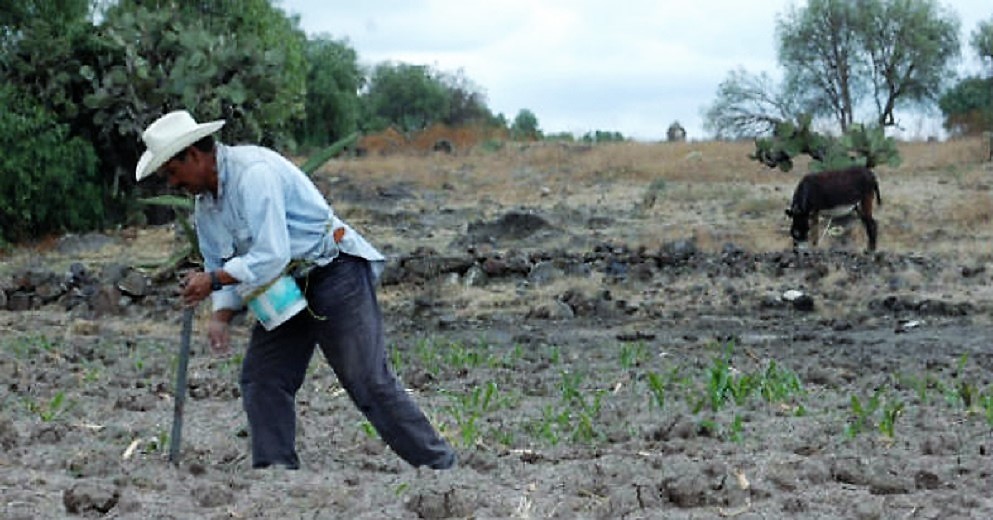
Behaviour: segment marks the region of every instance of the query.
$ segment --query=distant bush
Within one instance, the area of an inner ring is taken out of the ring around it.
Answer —
[[[588,143],[597,143],[620,142],[626,141],[624,137],[620,132],[612,131],[605,131],[597,130],[592,132],[588,132],[582,136],[581,141]]]
[[[102,196],[97,173],[97,157],[90,143],[78,137],[69,138],[68,126],[57,123],[55,116],[43,108],[39,103],[10,86],[0,85],[0,106],[7,107],[0,112],[0,178],[0,244],[42,236],[49,233],[97,228],[102,222],[103,212]]]

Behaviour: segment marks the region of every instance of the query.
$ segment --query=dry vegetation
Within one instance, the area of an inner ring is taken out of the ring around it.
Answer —
[[[334,182],[341,180],[384,186],[404,184],[416,193],[446,190],[445,208],[477,208],[480,219],[492,218],[512,208],[558,211],[586,207],[619,220],[630,219],[626,237],[602,237],[651,248],[669,240],[694,237],[702,250],[719,249],[727,240],[753,251],[778,250],[788,246],[787,221],[782,214],[800,174],[808,170],[809,162],[800,159],[791,173],[770,169],[748,158],[754,147],[750,142],[691,142],[683,143],[625,143],[590,146],[558,143],[510,144],[495,153],[478,149],[468,154],[373,157],[333,161],[318,173],[331,181],[330,194],[334,198]],[[969,255],[985,254],[993,208],[989,193],[991,166],[981,162],[984,152],[983,142],[977,138],[938,143],[910,142],[899,145],[903,161],[899,167],[878,167],[883,203],[877,214],[881,228],[880,249],[895,252],[921,252]],[[346,203],[336,203],[337,210],[363,225],[364,208]],[[438,239],[447,236],[439,230]]]

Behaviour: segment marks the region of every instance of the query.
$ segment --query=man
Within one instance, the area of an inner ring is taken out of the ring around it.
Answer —
[[[295,447],[296,418],[295,397],[317,344],[350,397],[396,454],[412,465],[446,470],[455,464],[455,453],[446,441],[442,439],[387,366],[382,316],[375,294],[375,283],[383,269],[384,257],[359,234],[338,218],[308,177],[288,160],[271,150],[256,146],[225,146],[212,138],[225,121],[198,124],[187,111],[174,111],[153,122],[141,135],[147,147],[135,170],[139,181],[158,171],[172,185],[195,195],[194,220],[206,271],[189,274],[181,294],[185,305],[193,305],[211,295],[213,311],[207,330],[212,351],[225,355],[229,350],[229,324],[233,315],[284,273],[295,274],[308,306],[271,330],[256,323],[244,358],[240,380],[243,404],[249,423],[254,468],[277,466],[293,469],[300,467]]]

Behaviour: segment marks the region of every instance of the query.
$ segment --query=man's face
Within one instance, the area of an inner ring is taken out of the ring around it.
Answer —
[[[173,157],[159,169],[159,175],[164,177],[170,187],[178,188],[194,195],[207,191],[208,187],[206,171],[202,166],[204,154],[200,153],[195,147],[188,147],[184,159]]]

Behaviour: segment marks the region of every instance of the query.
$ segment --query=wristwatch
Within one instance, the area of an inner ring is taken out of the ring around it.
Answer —
[[[223,285],[220,280],[216,272],[217,271],[210,271],[209,273],[211,284],[211,291],[217,291],[222,289]]]

